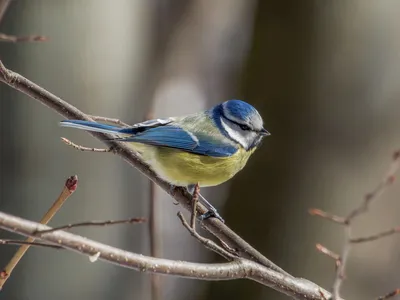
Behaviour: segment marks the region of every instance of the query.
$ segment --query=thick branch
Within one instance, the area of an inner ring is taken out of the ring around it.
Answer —
[[[46,106],[52,109],[67,119],[93,120],[88,116],[73,106],[22,76],[6,68],[0,60],[0,81],[1,81],[35,99]],[[150,168],[147,164],[140,160],[130,147],[121,142],[106,140],[112,137],[102,133],[89,132],[89,133],[99,139],[114,149],[117,154],[130,164],[135,167],[163,189],[182,205],[185,209],[190,210],[191,206],[191,196],[184,188],[171,188],[170,184],[157,176]],[[237,250],[238,255],[253,260],[278,272],[291,277],[291,275],[286,272],[265,257],[219,220],[215,218],[211,218],[201,223],[205,228],[214,235],[225,242],[229,246]],[[198,205],[198,215],[203,215],[206,211],[203,206]]]
[[[139,271],[150,273],[156,273],[182,277],[190,279],[207,280],[230,280],[244,278],[253,280],[287,295],[295,299],[315,299],[321,300],[330,298],[330,294],[313,283],[303,279],[299,279],[287,276],[272,270],[252,261],[241,258],[231,262],[216,264],[207,264],[179,261],[150,257],[125,251],[120,249],[96,242],[77,235],[62,231],[56,231],[42,234],[38,239],[63,247],[65,249],[73,251],[121,266]],[[0,213],[0,228],[8,231],[27,236],[33,236],[35,232],[42,230],[48,230],[50,227],[26,220],[1,212]]]

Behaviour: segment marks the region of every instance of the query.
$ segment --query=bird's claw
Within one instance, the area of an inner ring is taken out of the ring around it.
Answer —
[[[224,219],[220,216],[218,212],[213,210],[210,210],[200,216],[199,218],[203,221],[208,219],[212,217],[219,219],[222,223],[225,223]]]

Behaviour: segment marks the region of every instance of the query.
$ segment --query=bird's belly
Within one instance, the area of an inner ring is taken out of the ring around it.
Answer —
[[[239,171],[243,168],[251,154],[241,149],[232,156],[224,158],[220,158],[198,155],[169,148],[164,148],[158,147],[154,149],[152,161],[150,163],[156,173],[169,182],[178,186],[185,186],[198,183],[201,186],[213,186],[218,185],[230,179]]]

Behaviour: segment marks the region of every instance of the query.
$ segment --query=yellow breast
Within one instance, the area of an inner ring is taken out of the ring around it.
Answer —
[[[158,175],[173,185],[182,186],[199,183],[200,186],[213,186],[218,185],[230,179],[246,165],[248,159],[255,149],[246,152],[242,147],[233,156],[220,158],[198,155],[170,148],[149,146],[140,144],[132,143],[133,147],[142,153],[144,160],[151,165],[151,166]]]

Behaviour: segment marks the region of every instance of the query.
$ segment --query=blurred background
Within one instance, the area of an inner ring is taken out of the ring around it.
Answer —
[[[342,215],[358,204],[384,174],[394,150],[400,146],[400,59],[400,2],[393,0],[375,1],[213,0],[84,0],[21,0],[12,2],[0,26],[0,32],[15,35],[41,34],[50,39],[42,43],[0,43],[0,58],[9,68],[18,72],[89,114],[118,118],[132,124],[143,120],[151,110],[156,117],[179,115],[206,109],[217,103],[234,98],[246,100],[259,110],[272,136],[267,138],[243,171],[226,184],[204,190],[206,196],[219,210],[230,227],[274,262],[295,276],[306,278],[330,289],[334,275],[334,262],[316,251],[315,244],[320,243],[339,253],[344,232],[338,225],[307,215],[308,208],[316,207]],[[100,143],[85,133],[58,127],[61,116],[16,91],[0,83],[0,211],[38,221],[58,195],[67,176],[78,174],[80,181],[78,189],[50,224],[55,225],[91,220],[123,219],[149,215],[149,181],[115,155],[77,152],[60,141],[61,135],[90,147],[101,147]],[[136,299],[151,300],[150,276],[101,262],[91,263],[87,258],[70,252],[36,248],[29,250],[0,293],[0,299],[19,300],[57,299]],[[382,295],[399,286],[400,244],[398,237],[394,236],[376,242],[355,246],[350,256],[343,293],[346,298],[369,299]],[[274,291],[249,281],[202,282],[162,276],[161,300],[198,299],[288,299]],[[156,190],[159,232],[162,240],[162,257],[201,262],[222,261],[218,257],[204,248],[185,231],[176,217],[178,208],[164,192]],[[74,232],[123,249],[149,255],[149,226],[142,224],[78,229]],[[400,185],[396,184],[355,226],[355,236],[368,235],[400,224]],[[10,246],[0,246],[0,267],[4,267],[17,248]],[[1,238],[14,236],[1,231]]]

